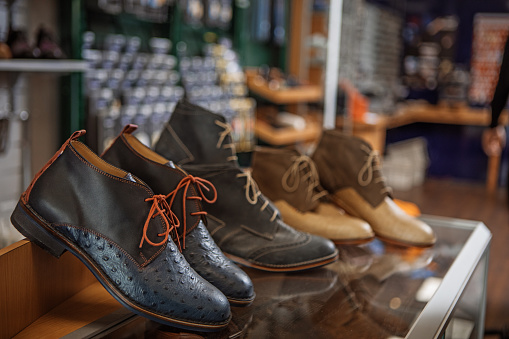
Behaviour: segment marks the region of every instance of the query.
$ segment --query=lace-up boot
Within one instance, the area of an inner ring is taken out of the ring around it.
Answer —
[[[207,228],[220,248],[232,259],[236,262],[251,267],[268,271],[297,271],[321,266],[337,260],[338,254],[337,250],[332,242],[326,239],[295,230],[282,221],[277,211],[265,197],[259,191],[249,172],[244,172],[240,168],[226,164],[215,165],[185,165],[184,169],[193,175],[209,181],[217,188],[217,201],[212,204],[205,204],[204,208],[207,212],[208,223]]]
[[[341,210],[327,201],[327,192],[320,187],[318,175],[315,165],[311,159],[295,150],[266,148],[259,147],[255,150],[252,160],[252,175],[262,193],[272,201],[279,210],[284,221],[296,229],[328,238],[338,244],[356,244],[365,242],[373,239],[374,234],[369,225],[360,219],[344,214]]]
[[[322,186],[331,193],[331,199],[350,214],[361,218],[368,222],[378,237],[385,241],[399,245],[427,247],[435,244],[435,235],[430,226],[419,220],[408,215],[395,204],[390,195],[391,191],[385,184],[384,178],[382,177],[377,153],[373,151],[369,144],[358,138],[349,136],[335,130],[324,131],[321,139],[312,157],[317,167]]]
[[[186,164],[205,164],[228,163],[237,166],[237,159],[235,149],[231,136],[231,128],[226,122],[224,117],[184,101],[180,101],[177,105],[174,112],[162,132],[159,139],[154,148],[156,152],[163,155],[174,162],[179,165]]]
[[[224,293],[232,305],[242,306],[250,304],[254,298],[253,286],[249,276],[226,257],[215,243],[206,228],[206,213],[202,209],[200,201],[204,199],[208,202],[213,202],[216,198],[213,193],[209,200],[203,195],[202,191],[214,192],[215,188],[207,181],[190,175],[168,160],[157,154],[144,145],[137,138],[130,134],[137,129],[137,125],[127,125],[107,150],[103,153],[102,158],[114,165],[130,172],[140,178],[159,194],[165,194],[167,203],[172,208],[168,212],[180,226],[176,228],[175,242],[181,246],[183,255],[194,270]]]
[[[57,257],[67,250],[79,258],[91,271],[111,295],[129,310],[153,320],[172,326],[203,331],[219,330],[227,325],[231,315],[228,300],[220,291],[195,272],[189,265],[170,236],[175,226],[165,213],[168,207],[164,195],[155,195],[147,185],[136,177],[104,161],[76,139],[85,132],[79,131],[73,134],[35,177],[21,198],[11,217],[12,224],[30,240]]]

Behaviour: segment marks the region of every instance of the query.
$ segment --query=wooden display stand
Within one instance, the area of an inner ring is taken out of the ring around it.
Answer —
[[[0,250],[0,267],[2,271],[0,275],[0,338],[55,338],[67,335],[115,311],[125,309],[99,283],[86,267],[72,254],[65,252],[60,259],[55,258],[34,244],[26,240],[22,240],[18,242]]]
[[[305,84],[297,86],[281,88],[282,89],[273,89],[269,88],[269,84],[262,78],[257,75],[257,71],[252,69],[247,69],[245,72],[247,85],[250,91],[276,105],[282,105],[303,103],[316,102],[323,100],[323,91],[320,86]]]

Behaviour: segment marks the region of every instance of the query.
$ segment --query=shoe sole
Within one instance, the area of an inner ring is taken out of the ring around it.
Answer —
[[[431,244],[425,243],[427,244],[418,243],[406,242],[399,240],[393,239],[388,237],[382,236],[374,231],[377,238],[386,243],[399,247],[411,247],[428,248],[433,246],[435,244]],[[350,205],[343,200],[334,193],[330,195],[331,201],[351,215],[363,219],[355,211]]]
[[[123,306],[134,313],[154,321],[167,325],[189,330],[208,331],[206,332],[218,331],[228,326],[230,319],[225,323],[215,325],[207,324],[199,324],[161,316],[136,306],[115,290],[108,282],[107,278],[103,276],[100,269],[95,267],[94,262],[76,246],[59,235],[46,225],[46,223],[31,210],[30,208],[19,201],[11,217],[11,222],[16,229],[29,240],[37,245],[58,259],[66,250],[74,255],[87,267],[106,290]]]
[[[372,237],[359,239],[341,240],[343,239],[338,240],[330,239],[335,245],[361,245],[372,241],[375,237],[375,236]]]
[[[302,265],[296,266],[286,266],[282,267],[270,266],[266,266],[254,263],[236,256],[230,254],[225,252],[224,254],[233,261],[241,265],[252,268],[264,271],[273,272],[293,272],[302,271],[315,268],[321,267],[330,263],[335,262],[339,258],[339,254],[337,253],[332,257],[319,261]]]
[[[238,299],[226,297],[229,302],[231,306],[238,307],[245,307],[250,306],[253,302],[255,298],[256,295],[249,299]]]

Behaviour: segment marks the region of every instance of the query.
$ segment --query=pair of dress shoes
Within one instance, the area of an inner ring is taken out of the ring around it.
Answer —
[[[161,323],[187,329],[206,331],[219,330],[227,325],[231,316],[230,305],[249,305],[255,297],[251,280],[244,272],[223,255],[205,228],[206,217],[200,206],[201,190],[214,190],[207,182],[189,175],[168,161],[164,162],[154,154],[144,153],[151,158],[136,158],[141,154],[127,153],[122,156],[139,162],[136,164],[147,171],[144,180],[103,160],[77,139],[86,132],[78,131],[73,134],[35,177],[20,199],[11,217],[12,224],[27,238],[57,257],[67,250],[79,258],[92,272],[110,294],[129,310]],[[142,143],[134,142],[135,147],[142,147]],[[159,184],[150,186],[145,181]]]
[[[239,205],[239,193],[245,201],[246,189],[237,190],[238,185],[231,189],[231,179],[244,174],[237,168],[218,168],[210,180],[190,174],[166,158],[145,146],[131,134],[137,127],[128,124],[101,157],[77,140],[85,131],[75,132],[37,174],[20,199],[11,217],[12,223],[24,236],[57,257],[67,250],[79,258],[92,272],[101,283],[120,303],[133,312],[162,323],[186,329],[205,331],[214,331],[226,327],[231,317],[230,305],[249,305],[255,297],[253,286],[248,276],[223,254],[222,250],[239,263],[264,270],[293,271],[322,266],[337,259],[337,251],[330,241],[295,231],[280,221],[276,210],[268,207],[269,202],[255,192],[256,204]],[[210,229],[221,235],[221,250],[216,244],[218,238],[210,235]],[[213,206],[218,204],[212,217],[203,207]]]

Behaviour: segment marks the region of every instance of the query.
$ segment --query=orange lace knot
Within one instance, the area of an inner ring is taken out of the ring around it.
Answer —
[[[183,248],[185,248],[186,222],[186,200],[204,200],[209,203],[214,203],[217,198],[217,192],[213,184],[207,180],[197,177],[190,175],[188,175],[182,179],[174,190],[167,195],[166,194],[166,199],[170,199],[168,205],[171,207],[177,194],[179,190],[183,189],[183,199],[182,203],[183,209],[183,227],[182,234],[183,244]],[[188,187],[193,183],[196,187],[200,196],[187,196]],[[214,196],[209,200],[202,190],[204,188],[208,192],[212,190]],[[192,215],[204,215],[208,214],[204,211],[189,213]],[[177,237],[178,240],[178,234]]]
[[[166,195],[155,195],[151,197],[144,200],[148,202],[152,201],[152,205],[144,225],[142,238],[140,242],[139,248],[142,248],[144,241],[147,241],[150,245],[155,246],[159,246],[164,244],[168,241],[169,233],[180,225],[177,217],[171,211],[170,207],[166,201]],[[162,217],[166,227],[166,230],[162,233],[158,234],[158,236],[164,236],[164,238],[161,242],[155,243],[149,239],[147,233],[150,220],[158,216]]]

